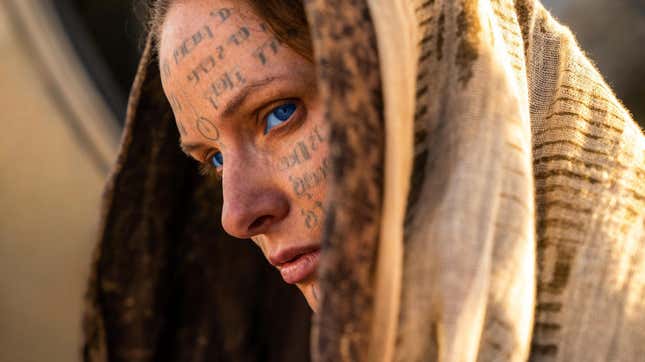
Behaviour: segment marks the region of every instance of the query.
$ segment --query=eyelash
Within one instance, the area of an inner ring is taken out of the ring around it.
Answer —
[[[221,179],[222,173],[222,169],[214,166],[212,162],[212,159],[219,150],[215,150],[206,154],[203,158],[204,161],[197,159],[198,164],[199,174],[203,176],[208,176],[206,177],[215,176],[218,180]]]
[[[273,129],[284,129],[283,125],[290,125],[298,122],[294,122],[296,119],[301,117],[301,113],[303,109],[302,103],[296,99],[286,99],[273,103],[271,106],[264,108],[268,110],[262,113],[258,112],[256,123],[261,127],[264,135],[266,136],[272,132],[274,132]],[[291,104],[295,105],[295,110],[289,115],[288,119],[284,121],[279,125],[273,127],[268,133],[264,133],[264,129],[265,130],[268,123],[268,117],[274,112],[278,109],[285,106]]]
[[[214,176],[219,180],[220,180],[222,176],[222,172],[221,168],[217,168],[210,162],[200,162],[199,165],[199,171],[200,175],[205,176]]]
[[[258,111],[257,123],[262,126],[263,132],[266,126],[268,116],[277,109],[287,104],[292,103],[296,105],[296,109],[283,124],[293,124],[296,113],[301,113],[301,103],[294,99],[290,99],[281,101],[268,109],[268,112],[263,113],[261,117]],[[216,150],[217,151],[207,154],[204,161],[199,162],[199,171],[202,176],[215,176],[219,181],[222,176],[222,168],[215,167],[211,161],[217,152],[221,152]],[[282,124],[274,127],[282,128]],[[265,136],[274,131],[270,130],[268,134],[263,134]],[[263,119],[263,123],[259,121]]]

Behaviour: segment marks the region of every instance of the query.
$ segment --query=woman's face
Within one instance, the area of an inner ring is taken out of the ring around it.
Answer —
[[[162,28],[159,57],[164,92],[172,105],[181,139],[181,148],[191,157],[221,174],[224,200],[222,215],[223,228],[231,235],[240,238],[251,238],[261,249],[268,261],[279,270],[285,282],[297,285],[313,309],[317,309],[317,287],[316,274],[325,208],[326,180],[330,171],[328,157],[327,132],[317,91],[314,65],[277,40],[266,25],[245,2],[217,0],[175,1],[169,10]]]

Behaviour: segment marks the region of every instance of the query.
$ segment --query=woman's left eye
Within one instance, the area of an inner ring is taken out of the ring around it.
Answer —
[[[222,167],[224,162],[222,153],[221,152],[217,152],[211,157],[211,161],[212,165],[218,168]]]
[[[296,104],[292,103],[287,103],[273,109],[266,117],[266,124],[264,134],[267,134],[272,128],[285,122],[293,115],[297,108]]]

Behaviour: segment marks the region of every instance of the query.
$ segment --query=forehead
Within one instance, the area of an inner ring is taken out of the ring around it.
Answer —
[[[181,1],[173,1],[166,14],[161,31],[161,51],[174,50],[175,46],[183,47],[176,56],[180,58],[188,55],[194,47],[203,41],[225,38],[230,30],[236,26],[259,27],[262,21],[255,14],[249,4],[245,1],[209,0],[185,0]]]
[[[168,11],[161,32],[159,52],[160,63],[164,88],[171,85],[183,87],[188,84],[196,87],[204,78],[212,78],[217,74],[234,80],[236,73],[240,78],[242,69],[251,65],[265,64],[271,55],[276,53],[280,44],[270,33],[269,28],[253,11],[249,4],[243,1],[201,0],[186,0],[184,1],[175,1]]]
[[[314,68],[308,61],[281,43],[246,1],[185,0],[174,2],[168,12],[161,31],[159,62],[163,89],[173,109],[183,139],[190,138],[193,120],[205,118],[216,124],[221,120],[250,110],[239,106],[245,98],[253,98],[255,103],[246,106],[257,105],[263,99],[268,99],[270,92],[276,93],[271,97],[284,96],[294,96],[294,94],[278,94],[286,92],[287,84],[293,85],[299,79],[303,82],[314,76]],[[258,85],[263,85],[264,97],[245,97],[251,90],[258,91]]]

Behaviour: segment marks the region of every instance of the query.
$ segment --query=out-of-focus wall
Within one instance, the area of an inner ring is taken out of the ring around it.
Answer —
[[[80,348],[82,299],[90,266],[91,252],[94,247],[101,189],[106,175],[87,154],[60,109],[48,83],[44,81],[33,59],[34,55],[9,24],[7,12],[0,5],[0,166],[0,362],[63,362],[78,361]]]

